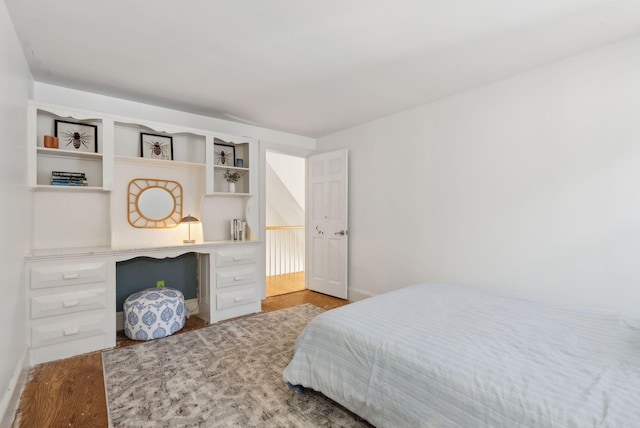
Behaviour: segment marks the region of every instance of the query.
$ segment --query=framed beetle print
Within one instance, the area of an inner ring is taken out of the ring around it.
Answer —
[[[72,122],[61,120],[55,120],[55,135],[59,140],[59,149],[63,150],[72,151],[98,153],[97,130],[97,126],[89,124]]]
[[[214,165],[234,167],[235,165],[235,146],[227,144],[214,143]]]
[[[159,135],[146,133],[140,133],[140,149],[141,157],[146,158],[150,158],[166,160],[173,160],[173,138],[170,136]]]

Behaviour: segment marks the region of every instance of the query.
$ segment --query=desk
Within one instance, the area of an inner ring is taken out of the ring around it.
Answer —
[[[30,348],[30,361],[32,365],[116,346],[116,332],[115,281],[116,263],[138,257],[173,258],[189,252],[199,253],[198,271],[200,316],[210,323],[261,311],[261,300],[264,295],[264,274],[260,274],[262,242],[253,241],[235,242],[231,240],[174,246],[143,248],[90,248],[49,250],[37,251],[25,258],[27,301],[27,343]]]

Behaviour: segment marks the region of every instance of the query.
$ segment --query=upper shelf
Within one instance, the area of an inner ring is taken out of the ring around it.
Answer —
[[[214,165],[214,168],[219,169],[224,169],[244,171],[250,171],[250,168],[242,167],[225,166],[221,165]]]
[[[40,155],[50,156],[71,158],[78,159],[101,160],[104,154],[100,153],[84,152],[50,148],[37,147],[37,154]]]
[[[28,113],[29,119],[28,182],[30,187],[39,189],[48,186],[52,171],[84,172],[88,178],[90,188],[113,191],[116,164],[129,165],[142,165],[156,169],[159,174],[169,173],[164,168],[192,169],[204,182],[204,195],[227,195],[224,173],[227,169],[244,173],[236,187],[238,196],[249,196],[257,191],[258,171],[250,163],[258,159],[256,141],[248,137],[235,136],[218,132],[115,115],[109,113],[69,108],[30,100]],[[57,123],[70,123],[67,127],[77,125],[73,130],[82,126],[95,128],[95,153],[86,151],[71,151],[67,146],[56,149],[44,147],[44,137],[58,134]],[[216,147],[228,148],[233,160],[229,166],[216,164]],[[158,159],[156,149],[162,149],[163,159]]]
[[[115,156],[115,161],[120,162],[134,164],[144,164],[162,167],[172,167],[195,168],[204,168],[207,166],[203,163],[186,162],[171,160],[167,160],[148,158],[137,157],[127,156],[122,156],[118,155],[120,156]]]

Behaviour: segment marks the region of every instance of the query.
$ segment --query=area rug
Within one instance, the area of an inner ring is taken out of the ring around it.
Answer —
[[[110,422],[115,427],[364,427],[371,426],[352,413],[315,391],[307,390],[302,394],[290,391],[282,381],[282,372],[292,357],[296,338],[307,323],[324,310],[310,304],[306,304],[277,311],[265,313],[103,353],[103,363]]]

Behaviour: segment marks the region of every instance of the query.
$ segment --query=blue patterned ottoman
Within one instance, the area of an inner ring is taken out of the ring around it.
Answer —
[[[185,325],[185,315],[184,296],[179,290],[168,288],[150,288],[130,295],[123,304],[124,314],[124,332],[127,337],[137,340],[150,340],[168,336],[180,330]]]

